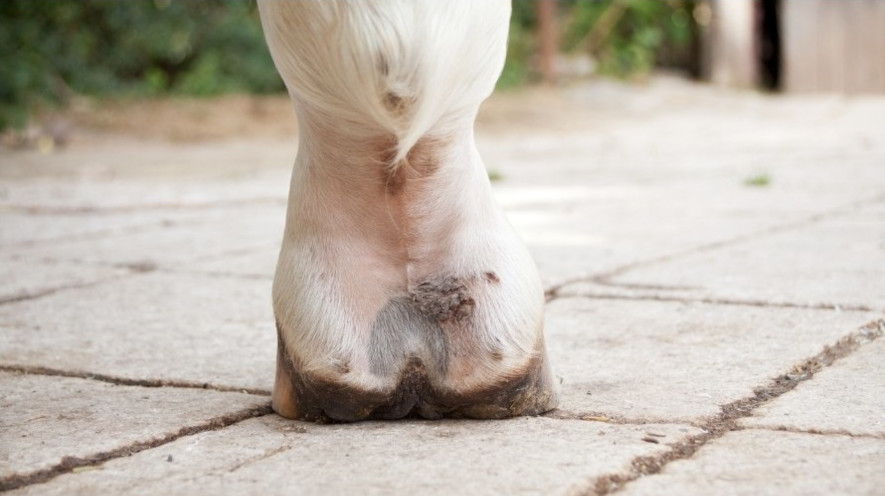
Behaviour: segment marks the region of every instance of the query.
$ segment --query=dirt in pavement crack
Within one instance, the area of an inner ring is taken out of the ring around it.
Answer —
[[[701,303],[713,305],[738,306],[746,306],[764,308],[792,308],[814,310],[833,310],[851,312],[881,312],[885,309],[878,309],[863,305],[844,303],[800,303],[777,301],[701,297],[683,297],[654,294],[644,295],[609,293],[576,293],[572,294],[558,294],[548,299],[547,304],[555,299],[579,298],[605,300],[643,301],[682,303]]]
[[[270,396],[270,391],[253,388],[246,388],[218,385],[208,383],[176,380],[158,379],[135,379],[81,371],[69,371],[37,366],[0,365],[0,372],[8,372],[24,374],[66,377],[100,381],[123,386],[152,387],[170,387],[194,389],[204,389],[222,392],[234,392],[264,396]]]
[[[689,437],[684,441],[671,445],[668,451],[655,455],[638,457],[632,460],[630,468],[626,473],[608,474],[597,478],[586,493],[599,496],[615,493],[623,488],[630,482],[640,477],[657,473],[671,462],[692,457],[705,444],[722,436],[731,431],[740,430],[737,420],[751,416],[756,408],[780,396],[796,387],[799,383],[809,380],[820,370],[849,355],[862,346],[882,336],[885,332],[885,320],[878,320],[869,323],[831,345],[826,345],[822,351],[798,364],[791,370],[775,378],[766,385],[755,389],[753,395],[721,406],[719,415],[696,425],[704,431],[697,435]]]
[[[864,207],[885,201],[885,193],[881,193],[840,207],[833,210],[817,213],[804,218],[781,224],[770,226],[750,233],[738,235],[731,238],[698,245],[688,249],[626,264],[596,275],[583,275],[563,280],[546,288],[545,293],[548,302],[558,297],[560,291],[567,286],[582,282],[612,283],[613,279],[637,268],[649,266],[681,258],[685,256],[712,251],[753,240],[766,236],[787,232],[816,224],[822,221],[852,213]]]
[[[264,405],[241,410],[237,412],[212,419],[196,425],[183,427],[177,431],[152,440],[136,442],[113,450],[97,453],[82,457],[67,456],[54,466],[25,474],[14,474],[0,479],[0,492],[12,490],[27,486],[46,482],[56,477],[73,471],[78,468],[98,465],[113,459],[127,456],[172,442],[180,438],[210,431],[216,431],[251,418],[272,414],[270,403]]]

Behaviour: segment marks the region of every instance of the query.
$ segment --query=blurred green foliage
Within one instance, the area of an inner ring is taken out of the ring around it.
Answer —
[[[285,89],[266,50],[255,3],[251,0],[0,0],[0,128],[24,125],[33,107],[47,103],[64,103],[71,95],[130,96],[173,94],[208,96],[229,92],[270,93]],[[596,59],[598,73],[627,77],[649,71],[668,48],[691,42],[696,30],[691,14],[695,2],[687,0],[558,0],[563,50],[588,52]],[[537,76],[534,67],[536,17],[534,0],[514,0],[506,63],[497,87],[506,88],[530,82]]]
[[[535,35],[536,21],[534,7],[534,0],[513,0],[508,43],[508,49],[504,68],[502,74],[497,83],[497,89],[516,87],[530,80],[533,75],[531,67],[531,60],[535,51],[536,43]]]
[[[73,94],[98,95],[153,95],[169,93],[205,96],[238,91],[260,93],[282,91],[283,85],[274,68],[265,45],[254,1],[245,0],[124,0],[57,1],[51,0],[1,0],[0,8],[0,128],[23,125],[34,106],[43,103],[62,103]]]
[[[625,77],[648,73],[656,64],[663,50],[671,50],[675,47],[683,47],[691,43],[696,35],[696,27],[692,14],[696,2],[685,0],[579,0],[563,3],[566,8],[567,23],[563,32],[563,48],[567,51],[581,50],[589,52],[597,61],[597,71],[602,74]]]
[[[697,38],[697,26],[691,14],[697,2],[693,0],[558,0],[558,19],[561,35],[561,49],[566,52],[583,52],[591,55],[597,64],[596,71],[600,74],[624,78],[645,74],[662,62],[678,65],[691,65],[693,54],[687,53]],[[535,0],[514,0],[506,64],[497,88],[513,87],[534,80],[538,75],[533,68],[533,57],[536,45],[535,34],[536,25]]]

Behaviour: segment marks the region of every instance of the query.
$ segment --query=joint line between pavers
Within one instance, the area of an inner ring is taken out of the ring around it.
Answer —
[[[592,421],[620,425],[640,425],[685,423],[678,421],[674,422],[674,419],[650,418],[631,418],[599,412],[576,412],[557,409],[539,415],[543,417],[558,420],[569,420]]]
[[[885,313],[885,309],[878,309],[864,305],[832,303],[803,303],[756,300],[750,300],[702,297],[683,297],[659,295],[629,295],[613,293],[577,293],[575,294],[562,294],[548,301],[548,303],[554,300],[572,298],[578,298],[608,300],[644,301],[681,303],[685,304],[692,303],[701,303],[713,305],[736,306],[748,306],[764,308],[776,308],[822,310],[871,313]]]
[[[854,433],[843,429],[804,429],[788,426],[778,425],[776,426],[738,426],[733,430],[754,430],[778,432],[786,432],[790,433],[823,436],[839,436],[855,438],[868,439],[885,440],[885,434]]]
[[[131,273],[106,277],[84,283],[79,283],[64,285],[46,289],[39,291],[21,294],[0,298],[0,305],[9,304],[37,299],[63,291],[88,288],[94,287],[102,284],[119,280],[134,275]]]
[[[545,293],[549,301],[556,298],[559,291],[567,286],[582,282],[594,282],[602,284],[612,284],[612,279],[637,268],[650,266],[670,261],[694,254],[715,250],[772,235],[811,226],[823,221],[852,213],[864,207],[885,201],[885,193],[880,193],[875,196],[845,205],[829,211],[818,213],[802,219],[761,229],[747,234],[737,236],[727,239],[699,245],[688,249],[660,256],[623,265],[602,273],[581,275],[571,278],[567,278],[546,288]]]
[[[690,458],[707,443],[719,438],[730,432],[741,430],[736,421],[751,416],[756,409],[793,389],[800,383],[811,379],[820,370],[853,353],[862,346],[875,340],[885,334],[885,318],[865,324],[860,329],[845,336],[833,344],[825,346],[822,351],[798,364],[792,370],[773,379],[767,385],[755,388],[752,396],[720,406],[720,413],[714,417],[693,425],[703,430],[702,434],[690,436],[684,441],[670,445],[670,450],[657,455],[641,456],[633,459],[628,473],[609,474],[596,478],[589,490],[593,494],[600,496],[618,492],[631,482],[641,477],[658,473],[671,462]]]
[[[206,271],[182,269],[171,267],[158,267],[149,262],[119,263],[111,263],[93,262],[75,259],[66,259],[60,260],[45,258],[40,261],[51,262],[64,262],[99,267],[109,267],[128,270],[128,273],[101,278],[94,281],[57,286],[38,291],[14,295],[6,297],[0,297],[0,305],[10,304],[38,299],[64,291],[81,289],[85,289],[147,273],[183,274],[200,276],[229,278],[251,280],[272,280],[271,276],[256,274],[241,274],[218,271]]]
[[[64,377],[75,378],[110,383],[116,385],[153,388],[168,387],[191,389],[202,389],[220,392],[231,392],[262,396],[271,396],[271,391],[255,388],[245,388],[190,381],[159,379],[135,379],[104,374],[80,371],[69,371],[38,366],[0,365],[0,371],[33,375]]]
[[[164,220],[156,220],[154,221],[112,228],[89,231],[38,239],[28,239],[8,244],[0,245],[3,250],[29,247],[62,242],[73,242],[94,240],[122,234],[137,233],[141,231],[164,226]]]
[[[80,215],[111,214],[155,210],[198,210],[232,206],[270,204],[276,204],[285,205],[287,201],[285,198],[271,197],[258,197],[254,198],[235,199],[211,202],[193,203],[153,203],[138,205],[125,205],[106,207],[76,207],[33,205],[5,205],[3,209],[20,213],[35,215]]]
[[[8,491],[36,484],[43,483],[79,468],[98,465],[114,459],[129,456],[139,452],[158,447],[186,437],[209,431],[217,431],[246,420],[267,415],[273,413],[270,404],[249,408],[227,415],[214,418],[200,424],[184,427],[175,432],[153,440],[136,442],[119,448],[82,457],[67,456],[54,466],[25,474],[15,474],[0,479],[0,492]]]
[[[228,278],[250,280],[272,281],[274,276],[258,274],[234,273],[210,270],[183,269],[172,267],[164,267],[162,268],[157,268],[156,271],[161,273],[191,275],[211,277],[222,278]]]

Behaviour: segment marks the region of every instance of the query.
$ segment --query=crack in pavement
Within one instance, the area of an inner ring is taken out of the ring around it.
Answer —
[[[227,468],[227,473],[233,473],[245,467],[268,459],[281,453],[291,450],[293,446],[289,444],[266,450],[261,454],[248,458],[228,469]]]
[[[98,285],[123,279],[131,276],[139,272],[133,271],[132,273],[116,275],[101,278],[92,281],[81,283],[75,283],[53,287],[42,290],[16,294],[4,297],[0,297],[0,305],[8,304],[36,299],[51,295],[59,292],[76,289],[90,288]]]
[[[160,267],[153,261],[111,262],[103,262],[78,259],[66,259],[40,258],[35,260],[39,262],[50,263],[66,263],[89,267],[99,267],[123,269],[128,270],[128,273],[105,277],[93,281],[56,286],[36,291],[16,294],[0,298],[0,305],[37,299],[63,291],[88,288],[102,284],[116,281],[147,273],[181,274],[208,277],[241,279],[246,280],[273,280],[273,276],[258,274],[232,273],[228,272],[170,267]]]
[[[685,422],[668,419],[638,418],[630,418],[614,414],[602,412],[575,412],[566,410],[562,410],[558,408],[542,414],[539,416],[559,420],[577,420],[601,422],[618,425],[638,425],[661,424],[685,424]]]
[[[136,379],[82,371],[70,371],[39,366],[8,365],[0,364],[0,372],[8,372],[32,375],[67,377],[99,381],[124,386],[133,386],[153,388],[168,387],[211,390],[221,392],[233,392],[261,396],[271,396],[271,391],[257,388],[248,388],[219,385],[209,383],[192,381],[160,379]]]
[[[636,295],[612,293],[576,293],[574,294],[561,294],[552,299],[547,300],[548,303],[552,301],[570,298],[579,298],[609,300],[646,301],[684,303],[702,303],[714,305],[745,306],[768,308],[783,308],[817,310],[830,310],[850,312],[885,313],[885,309],[880,309],[858,304],[822,303],[801,303],[778,301],[752,300],[705,297],[683,297],[659,295]]]
[[[593,282],[597,284],[619,286],[618,282],[612,280],[617,277],[637,268],[650,266],[695,254],[715,250],[768,236],[802,228],[814,225],[822,221],[846,215],[855,212],[859,209],[885,201],[885,192],[878,195],[845,205],[832,210],[815,214],[805,218],[781,224],[771,226],[749,233],[722,240],[699,245],[684,250],[623,265],[602,273],[581,275],[565,279],[548,287],[544,292],[548,302],[556,298],[563,287],[582,282]]]
[[[253,198],[234,199],[219,201],[184,203],[167,202],[149,203],[138,205],[123,205],[102,207],[90,206],[73,207],[69,206],[22,205],[9,204],[1,206],[0,210],[33,215],[55,215],[64,214],[68,215],[128,213],[138,211],[161,210],[197,210],[233,206],[268,204],[286,205],[288,198],[272,197],[257,197]]]
[[[885,440],[885,434],[867,434],[853,433],[847,430],[841,429],[804,429],[788,426],[779,425],[775,426],[740,426],[735,429],[736,431],[743,430],[758,430],[778,432],[786,432],[800,434],[804,434],[826,436],[844,436],[853,438],[870,439]]]
[[[123,234],[136,233],[148,229],[165,226],[165,220],[163,221],[153,221],[118,227],[93,230],[35,239],[28,239],[6,244],[0,245],[0,249],[6,250],[11,249],[29,247],[63,242],[80,241],[87,241],[95,239],[100,239],[110,236]]]
[[[220,278],[229,278],[249,280],[273,281],[274,275],[244,273],[235,273],[210,270],[190,269],[169,267],[171,268],[159,268],[157,272],[168,274],[175,274],[190,275]]]
[[[730,432],[743,430],[736,422],[742,418],[750,417],[756,408],[777,398],[793,389],[800,383],[811,379],[818,372],[885,334],[885,319],[880,319],[869,323],[831,345],[826,345],[822,351],[798,364],[792,370],[773,379],[767,385],[755,388],[753,395],[721,406],[719,415],[693,425],[703,430],[702,434],[690,436],[685,440],[671,445],[669,451],[656,455],[642,456],[632,459],[630,467],[626,473],[607,474],[597,478],[584,493],[596,496],[602,496],[618,492],[631,482],[641,477],[658,473],[671,462],[690,458],[706,444],[719,438]]]
[[[263,406],[247,408],[227,415],[213,418],[209,420],[195,425],[183,427],[175,432],[167,434],[159,438],[143,441],[138,441],[113,450],[100,452],[82,457],[66,456],[58,463],[51,467],[24,474],[13,474],[0,479],[0,492],[8,491],[35,484],[44,483],[61,475],[72,472],[76,469],[84,467],[96,466],[113,459],[129,456],[142,451],[158,447],[184,437],[190,436],[204,432],[219,430],[252,418],[268,415],[273,413],[269,403]]]

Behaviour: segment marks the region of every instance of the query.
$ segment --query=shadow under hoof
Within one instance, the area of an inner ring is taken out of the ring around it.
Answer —
[[[318,422],[348,422],[376,419],[388,420],[406,418],[440,419],[446,418],[498,419],[524,415],[537,415],[555,408],[558,400],[555,386],[546,363],[546,353],[543,349],[523,370],[486,387],[466,392],[442,391],[431,384],[423,363],[417,358],[411,360],[402,371],[397,386],[390,391],[367,391],[302,372],[296,361],[285,352],[284,345],[280,339],[278,347],[277,376],[273,396],[273,408],[280,415],[287,418]]]

